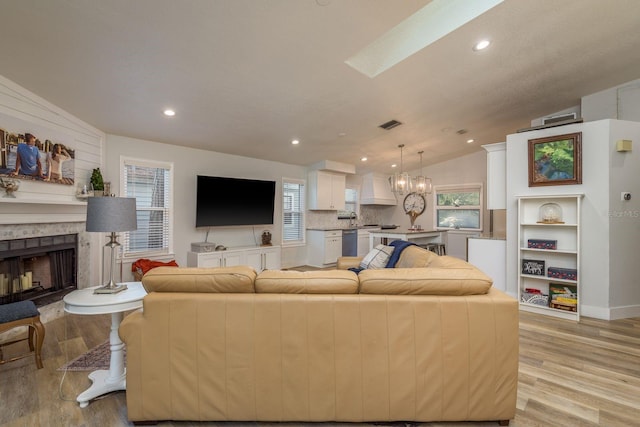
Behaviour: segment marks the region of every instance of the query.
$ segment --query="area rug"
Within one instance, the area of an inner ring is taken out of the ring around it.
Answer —
[[[110,359],[110,346],[109,341],[106,341],[101,344],[91,349],[85,353],[72,360],[58,369],[60,371],[66,370],[71,371],[92,371],[100,369],[109,369]],[[126,347],[124,350],[123,348],[125,365],[126,367]]]

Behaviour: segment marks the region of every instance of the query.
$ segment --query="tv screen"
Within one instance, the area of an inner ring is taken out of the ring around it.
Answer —
[[[197,175],[196,227],[251,225],[260,225],[273,224],[275,191],[275,181],[269,181],[223,177],[214,177]]]

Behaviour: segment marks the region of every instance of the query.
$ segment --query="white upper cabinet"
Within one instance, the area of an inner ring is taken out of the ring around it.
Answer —
[[[309,189],[308,194],[308,209],[313,210],[344,210],[345,206],[345,197],[346,179],[345,175],[338,174],[322,171],[311,171],[308,175],[308,185]]]
[[[481,146],[487,151],[487,209],[491,210],[498,209],[506,209],[506,142],[491,144]]]

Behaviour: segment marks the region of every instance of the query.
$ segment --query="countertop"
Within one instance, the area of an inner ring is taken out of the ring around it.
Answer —
[[[480,234],[471,236],[468,236],[467,239],[479,239],[498,240],[506,240],[506,235],[501,233],[495,233],[497,234],[491,233],[484,233]]]
[[[439,233],[446,232],[446,230],[438,230],[430,229],[432,230],[422,229],[417,230],[415,229],[405,229],[397,228],[395,229],[383,229],[379,231],[376,231],[376,233],[381,233],[401,235],[423,234],[426,233]]]
[[[359,225],[361,226],[351,227],[340,227],[336,226],[332,227],[311,227],[306,229],[306,230],[315,231],[331,231],[359,229],[378,229],[382,227],[379,225]]]

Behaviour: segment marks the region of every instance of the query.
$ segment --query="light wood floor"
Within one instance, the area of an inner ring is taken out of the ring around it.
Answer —
[[[640,426],[640,318],[621,320],[610,322],[586,318],[577,323],[522,312],[520,322],[520,371],[518,391],[517,414],[510,426]],[[67,372],[65,376],[57,368],[108,338],[111,317],[67,315],[46,324],[46,335],[43,353],[44,369],[37,370],[32,357],[0,366],[0,426],[128,426],[125,392],[116,392],[94,401],[86,409],[80,409],[75,401],[77,395],[90,385],[86,372]],[[163,422],[160,426],[217,426],[234,427],[248,424],[238,423],[180,423]],[[425,423],[424,426],[497,426],[497,423]],[[17,351],[26,348],[26,343],[14,345],[24,347],[9,350]],[[301,424],[288,423],[283,426],[296,426]],[[333,427],[339,424],[319,424]]]

